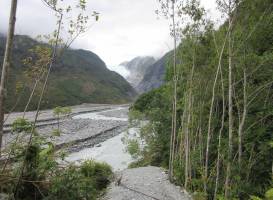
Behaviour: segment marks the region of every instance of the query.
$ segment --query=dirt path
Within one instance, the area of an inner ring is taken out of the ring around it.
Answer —
[[[128,169],[121,172],[121,175],[117,175],[117,177],[122,177],[119,185],[116,183],[111,184],[109,190],[103,200],[191,200],[191,198],[188,194],[184,192],[178,187],[174,185],[169,182],[167,174],[161,168],[155,167],[144,167],[142,168]]]

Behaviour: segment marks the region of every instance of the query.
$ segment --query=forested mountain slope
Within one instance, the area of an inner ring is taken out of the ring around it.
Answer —
[[[219,29],[212,28],[211,24],[207,24],[196,31],[200,24],[190,24],[185,31],[181,44],[178,49],[177,56],[182,62],[177,64],[177,109],[173,112],[174,86],[174,73],[173,66],[169,65],[166,75],[166,82],[162,87],[142,95],[131,108],[133,119],[144,119],[150,121],[143,130],[141,135],[146,143],[145,149],[140,149],[137,155],[142,155],[141,161],[135,164],[138,166],[151,164],[173,169],[174,181],[189,190],[193,191],[201,199],[256,199],[252,195],[267,199],[272,199],[272,190],[266,194],[268,198],[264,197],[266,191],[272,188],[273,122],[273,6],[272,0],[243,0],[230,14],[231,21],[227,20]],[[196,20],[200,19],[200,15],[195,16],[194,5],[186,8],[193,8],[190,13]],[[177,131],[170,140],[175,126]],[[178,118],[173,118],[175,112]],[[172,159],[169,158],[172,151]]]
[[[71,49],[67,49],[62,56],[63,57],[57,59],[54,65],[50,76],[48,88],[42,104],[42,108],[51,108],[59,105],[63,106],[68,105],[74,105],[84,103],[124,103],[132,101],[136,93],[136,92],[124,78],[115,72],[108,70],[104,62],[95,54],[89,51]],[[35,46],[42,44],[26,36],[16,36],[15,39],[12,63],[12,66],[9,72],[8,88],[8,92],[6,101],[7,105],[6,110],[10,110],[17,102],[16,110],[20,110],[24,109],[34,84],[34,80],[29,80],[24,76],[28,66],[22,65],[22,60],[27,58],[32,54],[28,51]],[[36,108],[36,104],[41,88],[41,84],[40,84],[34,96],[29,108],[31,110]],[[3,59],[5,38],[2,36],[0,39],[0,57],[1,63]],[[16,88],[18,89],[19,84],[21,88],[21,91],[16,92]]]

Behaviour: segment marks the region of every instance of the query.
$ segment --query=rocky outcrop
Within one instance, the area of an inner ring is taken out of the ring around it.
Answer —
[[[136,88],[136,90],[140,93],[144,93],[156,88],[160,87],[164,82],[165,75],[167,66],[167,62],[171,52],[169,52],[147,69],[147,70],[141,82],[140,82]]]
[[[125,67],[130,73],[126,78],[127,82],[128,81],[135,89],[142,80],[143,79],[146,72],[156,61],[153,57],[148,57],[148,56],[146,57],[137,57],[132,60],[128,62],[121,63],[120,65]]]

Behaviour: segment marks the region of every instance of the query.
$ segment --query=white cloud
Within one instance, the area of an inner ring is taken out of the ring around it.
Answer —
[[[89,31],[76,40],[72,47],[90,50],[97,54],[110,66],[115,66],[124,61],[129,60],[137,56],[152,56],[159,57],[173,48],[172,41],[169,35],[169,28],[168,21],[164,19],[157,19],[155,12],[158,6],[157,0],[96,0],[89,0],[88,7],[90,10],[96,10],[101,14],[100,19]],[[43,5],[42,0],[20,0],[18,8],[16,30],[16,34],[26,34],[34,37],[40,34],[50,33],[54,29],[56,22],[53,13]],[[9,6],[9,1],[0,1],[0,31],[6,31],[8,18]],[[202,0],[202,3],[206,8],[214,10],[215,6],[214,0]]]
[[[127,70],[125,66],[119,65],[115,66],[108,66],[108,70],[109,69],[112,71],[118,72],[119,74],[125,78],[127,78],[130,74],[129,70]]]

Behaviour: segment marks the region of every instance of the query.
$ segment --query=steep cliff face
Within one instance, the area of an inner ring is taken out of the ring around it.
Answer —
[[[156,88],[160,87],[164,82],[164,77],[165,77],[167,61],[169,56],[170,56],[171,52],[169,52],[156,62],[147,69],[143,77],[143,78],[137,86],[136,89],[139,93],[144,93]]]
[[[130,73],[129,74],[126,78],[129,83],[135,88],[137,88],[137,87],[144,77],[144,76],[146,73],[146,71],[157,61],[152,57],[137,57],[132,60],[128,62],[121,63],[120,65],[125,67]]]

